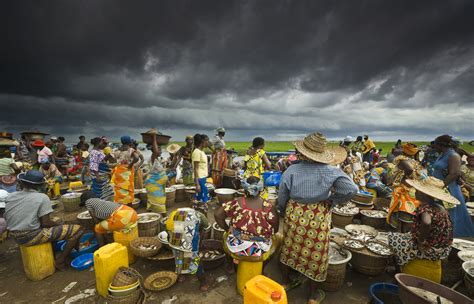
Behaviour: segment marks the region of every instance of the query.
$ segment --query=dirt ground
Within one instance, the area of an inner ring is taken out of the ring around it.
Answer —
[[[87,289],[95,289],[95,274],[93,270],[77,271],[71,268],[64,272],[57,272],[53,275],[39,282],[28,281],[24,273],[19,248],[12,240],[9,239],[0,244],[0,289],[0,303],[50,303],[59,304]],[[223,276],[228,278],[217,285],[207,293],[199,292],[197,279],[189,275],[185,282],[178,283],[166,290],[159,292],[149,292],[148,303],[161,303],[165,300],[177,295],[177,300],[172,304],[204,304],[221,303],[226,304],[243,302],[242,297],[236,292],[236,274],[228,276],[222,267],[207,272],[215,278]],[[377,282],[394,282],[393,274],[386,273],[376,277],[367,277],[348,268],[345,283],[339,291],[327,293],[325,303],[329,304],[342,303],[370,303],[368,289],[371,284]],[[153,262],[138,257],[136,262],[130,266],[136,269],[145,277],[153,273],[164,269],[156,266]],[[289,303],[306,303],[307,282],[288,293]],[[278,268],[278,261],[277,257],[271,260],[264,270],[264,274],[277,281],[282,280]],[[73,222],[77,213],[64,213],[61,205],[54,211],[54,216],[62,219],[66,222]],[[106,303],[105,299],[95,295],[72,303]],[[67,294],[62,291],[70,282],[78,282]],[[209,219],[214,222],[212,214],[215,205],[211,206],[209,213]],[[182,207],[186,204],[178,204],[173,207]],[[138,212],[145,212],[143,208]]]

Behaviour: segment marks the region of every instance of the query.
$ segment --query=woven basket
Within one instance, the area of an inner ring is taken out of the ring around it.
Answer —
[[[142,213],[138,215],[139,218],[148,215],[153,214],[153,216],[157,219],[144,222],[140,222],[140,219],[137,223],[139,230],[153,228],[159,226],[159,223],[162,217],[159,213]]]
[[[391,201],[389,199],[381,198],[376,198],[374,201],[374,205],[375,209],[379,210],[383,210],[383,208],[389,208],[390,206]]]
[[[119,304],[129,304],[144,303],[140,300],[145,297],[144,296],[144,292],[139,288],[132,293],[126,296],[119,297],[110,295],[107,296],[107,303]]]
[[[351,250],[352,255],[351,264],[355,270],[363,274],[370,276],[375,276],[384,273],[386,268],[388,265],[391,257],[386,257],[370,255],[365,254],[357,251]]]
[[[135,239],[130,242],[130,249],[134,255],[141,257],[151,257],[157,255],[160,250],[162,246],[162,244],[157,238],[149,237],[140,237],[136,239]],[[140,246],[141,245],[153,245],[157,247],[154,249],[143,249],[139,248]]]
[[[71,194],[66,194],[62,196],[61,197],[61,202],[63,203],[64,209],[67,212],[72,212],[80,210],[80,198],[81,194],[77,194],[69,193]]]
[[[373,200],[373,196],[363,195],[357,193],[353,198],[353,200],[368,204],[369,202],[370,204]]]
[[[237,171],[233,170],[232,169],[224,168],[223,173],[224,176],[233,177],[235,177],[237,175]]]
[[[346,269],[347,263],[343,263],[341,264],[329,264],[328,267],[327,272],[327,276],[325,281],[320,283],[319,284],[323,290],[330,292],[334,292],[340,289],[342,286],[344,282],[346,274]]]
[[[361,213],[361,220],[363,225],[367,225],[375,228],[379,230],[383,229],[385,226],[386,220],[385,216],[384,218],[380,218],[370,217],[365,215]]]
[[[185,190],[185,186],[182,184],[178,184],[174,186],[176,190],[175,193],[175,202],[181,202],[186,201],[188,197],[187,196]]]
[[[144,285],[146,289],[153,291],[160,291],[168,288],[172,286],[176,283],[177,279],[177,275],[175,272],[169,271],[160,271],[148,276],[145,280]]]
[[[77,217],[77,219],[80,225],[87,230],[93,230],[95,226],[94,220],[91,218],[81,218]]]
[[[139,229],[139,237],[155,237],[159,234],[160,230],[160,226],[158,226],[154,227],[145,229]]]
[[[336,227],[344,229],[346,225],[352,224],[352,223],[354,216],[355,215],[343,215],[338,213],[332,212],[332,224],[335,228]]]
[[[223,240],[223,238],[225,231],[221,228],[219,227],[217,223],[215,223],[212,225],[213,235],[213,239],[218,240]]]
[[[140,280],[141,276],[135,269],[131,268],[124,267],[120,267],[113,278],[111,285],[116,287],[127,286],[133,284],[139,280]]]
[[[166,188],[166,205],[167,207],[171,207],[175,202],[176,194],[176,190],[173,188]]]
[[[140,206],[141,200],[138,198],[134,198],[133,203],[132,201],[131,207],[134,209],[138,209]]]
[[[474,297],[474,278],[472,278],[469,274],[465,273],[464,276],[464,283],[467,290],[471,298]]]

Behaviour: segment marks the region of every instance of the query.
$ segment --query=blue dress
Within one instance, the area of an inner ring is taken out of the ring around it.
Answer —
[[[474,225],[473,225],[469,214],[466,207],[464,198],[461,191],[461,188],[457,181],[455,180],[448,185],[448,189],[451,195],[453,196],[461,202],[461,204],[449,210],[450,215],[452,220],[454,233],[454,237],[474,237]],[[451,156],[456,153],[453,149],[449,149],[446,153],[440,155],[436,161],[433,165],[433,176],[441,180],[444,180],[448,173],[448,161]]]

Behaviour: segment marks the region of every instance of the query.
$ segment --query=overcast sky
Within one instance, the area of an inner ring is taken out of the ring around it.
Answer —
[[[249,140],[259,134],[270,140],[291,140],[317,130],[334,139],[368,133],[377,139],[430,139],[446,133],[466,139],[474,139],[474,0],[428,1],[228,1],[179,0],[163,1],[31,1],[4,2],[0,11],[2,39],[0,49],[0,129],[18,132],[33,128],[74,139],[79,135],[106,135],[113,138],[128,134],[138,138],[140,133],[154,127],[180,141],[184,135],[198,132],[211,134],[216,127],[225,126],[229,140]]]

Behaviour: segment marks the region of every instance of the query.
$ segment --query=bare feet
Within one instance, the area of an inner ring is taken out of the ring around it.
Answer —
[[[200,290],[203,292],[208,292],[213,286],[215,282],[215,280],[211,277],[207,276],[209,277],[207,277],[200,281]]]

